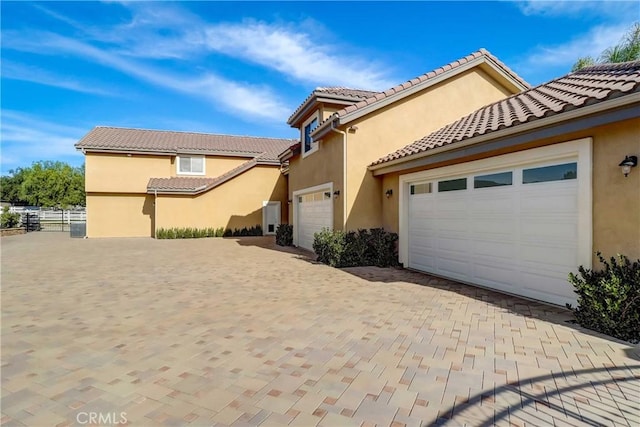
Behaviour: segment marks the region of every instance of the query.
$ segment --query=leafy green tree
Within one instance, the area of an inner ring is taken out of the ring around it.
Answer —
[[[72,206],[85,206],[84,175],[84,166],[75,168],[65,163],[57,161],[41,161],[35,163],[25,171],[24,179],[20,187],[19,196],[30,204],[36,206],[45,207],[68,208]]]
[[[9,170],[9,175],[7,175],[0,177],[0,200],[11,203],[15,205],[22,205],[26,204],[26,201],[20,198],[20,188],[24,179],[26,169],[19,168],[14,170]]]
[[[573,66],[571,71],[575,71],[598,63],[617,63],[640,60],[640,22],[635,22],[628,33],[623,38],[619,44],[609,47],[602,52],[597,62],[590,56],[579,58]]]

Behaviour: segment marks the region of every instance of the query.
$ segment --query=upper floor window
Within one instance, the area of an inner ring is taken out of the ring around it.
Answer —
[[[318,125],[318,117],[316,116],[303,124],[303,143],[304,141],[303,150],[303,155],[309,154],[317,150],[318,146],[317,142],[315,142],[310,134]]]
[[[204,156],[179,156],[177,160],[177,174],[196,175],[205,175],[205,161]]]

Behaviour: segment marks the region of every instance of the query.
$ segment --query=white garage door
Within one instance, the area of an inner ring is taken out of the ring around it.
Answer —
[[[567,279],[568,272],[578,269],[578,196],[577,161],[564,160],[549,164],[534,164],[475,174],[466,174],[410,184],[408,214],[408,266],[415,269],[557,304],[575,303],[575,295]]]
[[[298,211],[297,218],[297,245],[308,250],[313,250],[314,233],[321,231],[324,228],[333,228],[333,215],[332,210],[333,202],[331,198],[331,193],[329,188],[324,190],[297,196],[297,207]]]

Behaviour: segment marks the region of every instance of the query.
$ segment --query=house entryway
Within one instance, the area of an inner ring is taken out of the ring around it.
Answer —
[[[276,231],[277,227],[281,222],[281,201],[263,201],[263,235],[274,235]]]

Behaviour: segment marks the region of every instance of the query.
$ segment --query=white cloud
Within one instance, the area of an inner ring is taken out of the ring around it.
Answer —
[[[516,4],[523,14],[528,15],[563,16],[569,16],[584,17],[585,14],[592,14],[600,17],[607,16],[619,19],[623,19],[629,16],[637,18],[638,14],[638,6],[637,1],[633,0],[624,1],[616,0],[582,1],[584,0],[535,0],[531,1],[517,1]]]
[[[13,49],[31,52],[41,52],[45,51],[49,54],[69,54],[101,64],[127,74],[148,83],[207,100],[219,108],[255,118],[277,121],[282,121],[291,109],[280,102],[276,93],[264,85],[255,85],[229,80],[211,73],[207,73],[197,76],[191,74],[187,76],[172,74],[153,67],[144,65],[139,62],[112,52],[72,39],[51,33],[34,33],[28,38],[20,37],[17,33],[5,32],[4,46]]]
[[[241,24],[224,24],[208,26],[205,31],[207,47],[217,52],[259,64],[265,67],[274,69],[300,81],[323,85],[336,85],[360,88],[383,89],[391,87],[394,83],[387,78],[387,67],[354,55],[340,54],[341,47],[327,44],[319,44],[310,34],[295,28],[282,25],[276,25],[252,21],[246,21]]]
[[[29,166],[36,161],[43,160],[60,159],[77,165],[82,163],[82,154],[75,150],[74,145],[88,130],[50,122],[34,116],[10,110],[2,110],[1,114],[2,122],[1,134],[2,146],[2,172],[6,173],[10,169]]]
[[[56,75],[46,70],[13,62],[5,59],[2,64],[2,77],[8,79],[27,81],[43,85],[61,88],[83,93],[94,94],[108,96],[121,96],[116,91],[104,89],[94,84],[86,84],[76,79],[66,76]]]
[[[605,49],[618,43],[629,28],[628,24],[608,25],[594,27],[586,33],[576,37],[564,43],[555,45],[545,46],[538,46],[528,53],[526,57],[516,68],[523,69],[527,69],[529,73],[535,73],[535,69],[545,69],[551,67],[562,67],[568,72],[579,57],[590,56],[597,59]]]

